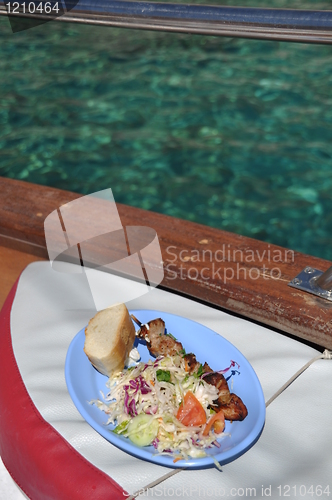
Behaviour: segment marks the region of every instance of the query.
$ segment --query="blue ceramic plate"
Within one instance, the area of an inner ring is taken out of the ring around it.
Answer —
[[[133,444],[129,439],[112,433],[113,425],[106,426],[107,415],[94,405],[90,405],[89,401],[96,399],[101,399],[100,390],[105,394],[109,391],[106,386],[107,378],[92,367],[83,350],[85,335],[83,329],[77,334],[71,343],[67,354],[65,366],[65,375],[68,388],[71,397],[78,410],[86,421],[100,434],[111,443],[126,452],[136,457],[165,466],[177,468],[203,468],[214,466],[214,458],[222,465],[232,461],[247,451],[258,439],[263,429],[265,421],[265,404],[262,388],[255,372],[250,364],[246,359],[231,343],[215,332],[200,324],[182,317],[160,311],[144,310],[131,311],[143,324],[155,318],[160,317],[166,322],[167,332],[175,336],[183,345],[186,351],[195,353],[197,360],[203,363],[207,361],[211,368],[217,370],[223,369],[230,365],[231,360],[236,361],[240,366],[239,370],[235,369],[228,371],[225,375],[233,392],[241,398],[247,407],[248,415],[243,422],[226,422],[225,432],[231,435],[218,439],[221,448],[214,447],[206,450],[207,457],[179,461],[173,464],[173,458],[169,456],[155,455],[156,451],[152,446],[146,447],[140,447]],[[141,355],[141,361],[148,361],[151,357],[145,343],[138,342],[137,347]]]

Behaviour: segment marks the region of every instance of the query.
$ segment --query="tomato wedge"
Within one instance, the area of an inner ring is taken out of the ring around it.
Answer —
[[[206,423],[206,414],[204,408],[198,400],[190,390],[185,394],[184,399],[179,408],[176,417],[183,425],[188,426],[198,426]]]
[[[211,416],[208,422],[207,423],[203,433],[204,436],[208,435],[213,425],[214,432],[218,434],[219,434],[224,431],[225,425],[225,420],[224,413],[221,409],[219,412]]]

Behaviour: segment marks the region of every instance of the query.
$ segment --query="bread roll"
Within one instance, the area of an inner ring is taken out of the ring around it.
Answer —
[[[88,325],[85,330],[85,338],[84,351],[92,364],[99,372],[110,377],[115,372],[123,370],[125,362],[133,346],[135,338],[135,328],[125,304],[117,304],[106,309],[100,311],[90,320]]]

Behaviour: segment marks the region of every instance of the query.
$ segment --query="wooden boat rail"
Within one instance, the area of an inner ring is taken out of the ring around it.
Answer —
[[[165,275],[159,287],[241,316],[321,347],[332,349],[332,303],[319,297],[289,287],[288,283],[308,265],[324,271],[330,267],[331,262],[250,238],[191,222],[125,205],[116,204],[123,226],[148,226],[156,231],[160,243]],[[30,262],[48,258],[44,232],[44,220],[53,211],[83,195],[75,193],[0,177],[0,266],[2,283],[0,301],[0,306],[23,268]]]

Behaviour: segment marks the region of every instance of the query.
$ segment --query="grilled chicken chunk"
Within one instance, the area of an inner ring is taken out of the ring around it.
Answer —
[[[240,398],[236,395],[230,392],[227,382],[223,374],[213,371],[206,362],[203,366],[204,380],[211,385],[213,385],[218,389],[219,393],[218,399],[214,401],[212,408],[217,411],[223,410],[226,419],[233,421],[237,420],[241,421],[247,416],[248,412],[246,407]],[[165,322],[160,318],[154,319],[145,324],[141,324],[132,314],[133,319],[141,327],[135,334],[140,338],[146,341],[147,347],[151,355],[157,357],[161,355],[166,356],[173,356],[184,351],[182,344],[169,335],[165,334]],[[187,367],[187,371],[192,374],[198,371],[201,365],[196,359],[195,354],[191,353],[183,356]]]

